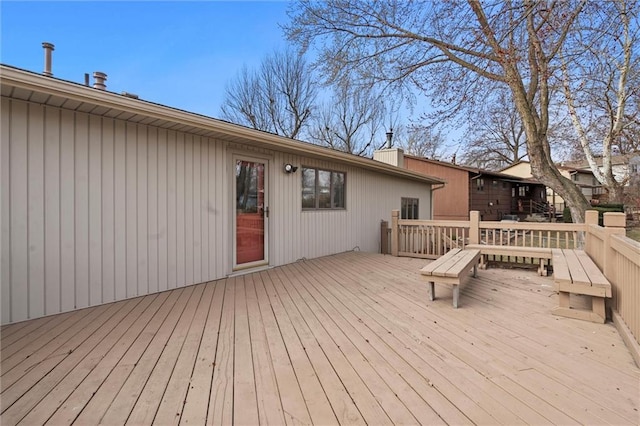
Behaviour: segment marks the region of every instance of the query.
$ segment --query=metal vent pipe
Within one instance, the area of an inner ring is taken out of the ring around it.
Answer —
[[[43,75],[50,77],[54,76],[53,75],[52,70],[52,52],[55,48],[54,44],[47,42],[42,42],[42,46],[44,50],[44,68]]]
[[[94,81],[93,87],[96,89],[102,90],[106,90],[106,87],[105,82],[107,79],[107,75],[102,72],[96,71],[93,73]]]

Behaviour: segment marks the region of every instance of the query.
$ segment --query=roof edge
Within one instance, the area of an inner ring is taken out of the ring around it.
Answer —
[[[3,86],[12,86],[62,97],[69,99],[98,105],[158,119],[172,121],[206,130],[223,133],[243,140],[257,142],[266,148],[308,156],[313,156],[393,176],[406,178],[430,184],[446,183],[442,179],[421,174],[366,158],[301,141],[246,127],[203,115],[139,99],[133,99],[113,92],[98,90],[81,84],[46,76],[6,65],[0,64],[0,81]]]

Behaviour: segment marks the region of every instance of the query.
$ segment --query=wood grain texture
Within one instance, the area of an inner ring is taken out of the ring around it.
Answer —
[[[104,423],[241,424],[261,422],[279,424],[376,424],[406,421],[429,424],[634,424],[640,407],[639,370],[614,326],[550,316],[554,304],[552,278],[540,277],[533,271],[492,269],[483,271],[461,296],[465,309],[452,310],[448,304],[429,303],[420,272],[426,261],[357,252],[349,252],[120,302],[3,327],[1,362],[2,379],[0,421],[9,424],[90,424]]]

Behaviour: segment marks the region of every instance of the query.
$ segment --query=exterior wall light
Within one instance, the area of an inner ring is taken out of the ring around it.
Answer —
[[[294,173],[297,171],[298,167],[293,165],[289,163],[288,163],[284,165],[284,169],[285,173]]]

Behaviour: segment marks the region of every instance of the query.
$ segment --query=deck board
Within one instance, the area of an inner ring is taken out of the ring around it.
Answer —
[[[233,423],[233,386],[234,366],[233,362],[234,352],[234,320],[235,296],[234,279],[226,280],[223,308],[221,315],[219,333],[211,385],[209,393],[210,401],[209,399],[206,424],[216,424],[221,425]]]
[[[270,304],[278,323],[285,344],[301,388],[305,396],[310,414],[320,425],[322,419],[328,419],[326,423],[335,423],[334,419],[340,423],[344,423],[357,425],[365,423],[362,415],[348,393],[330,362],[282,284],[282,280],[286,279],[282,274],[281,268],[263,273],[263,280]],[[333,412],[333,418],[329,412]]]
[[[124,352],[122,341],[127,341],[126,335],[136,335],[145,323],[146,317],[154,312],[170,294],[165,292],[154,297],[147,297],[133,300],[132,303],[138,302],[135,307],[100,343],[92,352],[74,367],[72,371],[52,389],[48,393],[35,408],[31,409],[26,417],[21,421],[25,424],[42,424],[55,412],[60,420],[64,415],[74,411],[73,407],[85,405],[92,393],[109,373],[119,358]],[[59,421],[64,424],[71,422],[75,417],[76,413]],[[83,399],[74,401],[72,394]]]
[[[208,285],[214,289],[214,294],[209,309],[206,322],[195,361],[188,391],[185,403],[180,421],[185,424],[192,424],[197,425],[206,423],[209,396],[216,357],[218,341],[218,333],[220,329],[221,317],[226,286],[223,281],[217,285]]]
[[[250,425],[259,425],[259,419],[255,379],[256,375],[253,362],[251,334],[249,328],[249,324],[245,286],[245,276],[235,277],[235,311],[234,322],[235,326],[233,392],[233,420],[239,424]]]
[[[254,367],[259,424],[286,424],[280,394],[277,383],[276,370],[275,366],[280,362],[289,362],[286,354],[276,354],[272,353],[268,343],[265,323],[259,306],[256,286],[261,284],[258,274],[245,276],[245,293],[247,304],[247,310],[249,323],[251,351]],[[302,413],[299,423],[310,423],[306,406],[301,398],[297,404],[298,411]],[[287,390],[291,388],[293,394],[300,395],[297,386],[287,386]],[[276,360],[277,355],[279,355],[285,360]]]
[[[1,424],[150,424],[154,422],[177,424],[336,424],[422,423],[427,424],[637,424],[640,406],[640,372],[612,324],[598,324],[550,315],[558,300],[551,278],[538,276],[535,271],[494,269],[481,271],[461,292],[463,307],[454,311],[450,305],[451,289],[437,287],[438,299],[432,302],[418,271],[429,261],[353,252],[298,263],[98,307],[2,327],[2,407]]]

